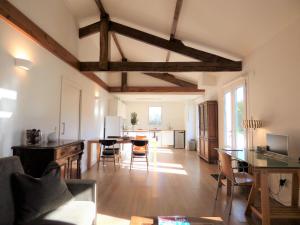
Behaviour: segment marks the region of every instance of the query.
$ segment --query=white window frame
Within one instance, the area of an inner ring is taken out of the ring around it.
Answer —
[[[162,123],[162,121],[163,117],[162,119],[163,115],[163,109],[161,105],[149,105],[148,108],[148,124],[151,126],[160,126]],[[151,108],[153,107],[157,107],[161,109],[160,123],[158,124],[154,124],[150,122],[150,108]]]
[[[235,125],[236,121],[235,106],[235,92],[238,88],[243,87],[244,87],[245,108],[244,111],[244,119],[247,119],[248,103],[248,93],[247,80],[245,77],[241,77],[223,86],[222,98],[223,110],[222,108],[223,120],[223,142],[225,147],[228,147],[224,144],[226,144],[226,132],[225,127],[226,129],[225,122],[226,122],[225,115],[225,94],[229,92],[231,93],[231,111],[232,125],[231,123],[232,129],[232,148],[236,148],[236,129]],[[248,134],[246,129],[245,131],[245,147],[249,146],[248,145]]]

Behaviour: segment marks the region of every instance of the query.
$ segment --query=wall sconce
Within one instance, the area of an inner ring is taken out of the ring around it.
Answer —
[[[30,70],[33,64],[32,63],[30,60],[18,58],[15,58],[15,66],[22,69],[26,70]]]

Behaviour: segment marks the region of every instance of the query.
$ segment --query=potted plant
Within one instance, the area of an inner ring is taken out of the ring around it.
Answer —
[[[132,112],[131,115],[131,121],[130,119],[131,123],[133,129],[134,131],[134,126],[136,125],[138,121],[137,117],[137,113],[136,112]]]

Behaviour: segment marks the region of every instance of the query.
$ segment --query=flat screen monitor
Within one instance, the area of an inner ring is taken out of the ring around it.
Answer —
[[[270,134],[271,133],[267,134],[267,139],[268,151],[274,153],[284,155],[288,155],[288,136],[284,135]]]

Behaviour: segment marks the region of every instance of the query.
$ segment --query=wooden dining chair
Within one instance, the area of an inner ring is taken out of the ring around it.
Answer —
[[[148,158],[148,140],[131,140],[132,146],[131,156],[130,169],[131,170],[134,159],[135,158],[144,158],[146,160],[147,166],[147,172],[148,170],[148,163],[149,165]]]
[[[232,157],[228,154],[226,152],[218,151],[219,157],[219,174],[218,179],[217,190],[215,199],[217,200],[219,190],[222,186],[222,178],[226,178],[231,184],[230,208],[230,215],[231,213],[232,203],[234,191],[235,186],[252,186],[253,182],[253,178],[249,173],[245,172],[234,172],[234,170],[232,166]]]
[[[102,157],[102,164],[104,167],[106,159],[113,159],[114,167],[115,170],[116,168],[116,160],[117,158],[119,164],[120,160],[120,153],[119,148],[115,147],[115,145],[117,142],[117,140],[113,139],[101,139],[103,140],[99,140],[100,145],[100,151],[98,155],[97,165],[97,169],[99,169],[100,160]]]
[[[147,136],[145,136],[137,135],[136,138],[136,140],[143,140],[147,139]]]

